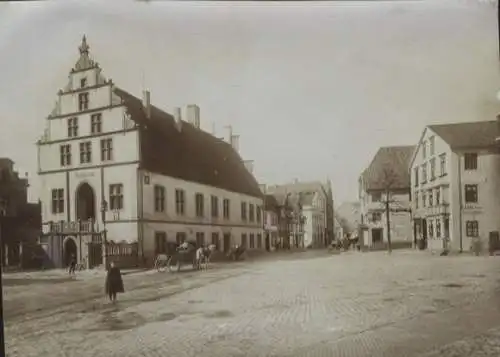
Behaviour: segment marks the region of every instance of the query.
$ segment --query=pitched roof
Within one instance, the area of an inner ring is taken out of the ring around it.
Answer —
[[[409,162],[411,159],[415,146],[393,146],[389,147],[381,147],[376,154],[367,169],[363,171],[362,175],[365,185],[365,190],[383,190],[389,187],[392,189],[405,189],[410,187],[410,177],[408,169]]]
[[[480,121],[476,122],[457,123],[447,124],[428,125],[430,126],[427,126],[453,148],[462,147],[487,147],[496,145],[496,141],[498,124],[497,121]]]
[[[278,208],[279,204],[275,196],[269,194],[265,194],[264,197],[264,206],[266,210],[272,210]]]
[[[182,120],[180,130],[173,116],[152,105],[150,118],[146,118],[146,112],[141,100],[121,89],[115,87],[114,91],[122,100],[132,120],[139,125],[141,138],[141,168],[151,172],[160,174],[215,187],[229,191],[262,198],[263,195],[255,178],[246,168],[241,157],[230,144],[207,133]]]

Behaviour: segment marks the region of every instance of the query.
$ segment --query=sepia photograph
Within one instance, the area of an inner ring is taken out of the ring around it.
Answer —
[[[497,0],[287,1],[36,1],[0,3],[0,333],[0,357],[137,357],[499,357],[500,348],[500,6]]]

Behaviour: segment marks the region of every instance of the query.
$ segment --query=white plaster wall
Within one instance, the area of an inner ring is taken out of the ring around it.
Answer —
[[[256,213],[254,222],[248,222],[248,207],[247,211],[247,221],[241,220],[241,202],[252,203],[256,206],[263,207],[263,199],[240,194],[209,186],[152,173],[144,172],[142,176],[149,176],[149,184],[145,184],[145,177],[142,178],[143,186],[143,217],[145,221],[144,226],[144,245],[145,255],[152,253],[154,249],[154,230],[165,231],[169,241],[176,242],[176,232],[185,232],[188,239],[195,239],[197,232],[204,232],[206,242],[210,242],[212,232],[218,232],[222,244],[223,233],[231,233],[232,244],[241,244],[241,233],[247,233],[247,242],[249,243],[249,233],[255,233],[255,243],[257,248],[257,234],[261,234],[264,238],[263,223],[264,215],[261,216],[261,222],[256,222]],[[162,185],[165,189],[165,212],[154,212],[154,185]],[[175,198],[175,192],[177,188],[185,190],[185,214],[181,216],[176,213]],[[195,194],[201,192],[204,196],[205,208],[204,217],[196,217]],[[211,217],[211,195],[218,196],[219,212],[219,218]],[[223,219],[223,198],[230,199],[230,219]],[[263,243],[262,249],[266,248]]]

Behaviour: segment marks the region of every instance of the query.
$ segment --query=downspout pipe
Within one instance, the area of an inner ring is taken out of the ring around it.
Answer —
[[[460,246],[459,248],[460,253],[463,253],[463,197],[463,193],[461,167],[461,162],[462,160],[461,155],[456,154],[458,155],[458,175],[459,193],[458,197],[459,197],[459,239]]]

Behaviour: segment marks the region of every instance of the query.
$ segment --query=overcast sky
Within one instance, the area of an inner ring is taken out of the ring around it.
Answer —
[[[336,202],[356,199],[357,179],[380,146],[415,144],[425,124],[441,122],[493,120],[500,108],[495,96],[500,86],[497,55],[496,9],[486,0],[430,0],[424,1],[292,3],[288,4],[153,2],[145,3],[117,1],[0,3],[0,109],[1,125],[0,156],[12,157],[21,172],[29,171],[32,187],[31,197],[37,199],[35,142],[43,131],[45,118],[53,107],[57,91],[66,84],[69,70],[78,58],[78,48],[83,34],[87,35],[91,53],[100,64],[106,76],[128,91],[140,96],[144,83],[151,91],[151,102],[165,110],[195,102],[200,106],[202,127],[211,131],[214,122],[218,135],[225,135],[224,125],[231,124],[240,138],[241,155],[255,161],[255,174],[261,183],[283,183],[296,178],[306,180],[331,178]]]

